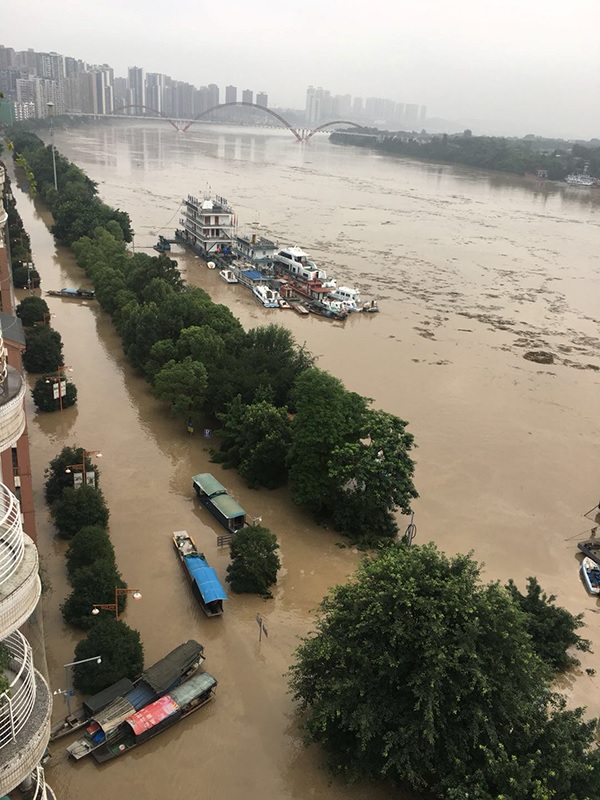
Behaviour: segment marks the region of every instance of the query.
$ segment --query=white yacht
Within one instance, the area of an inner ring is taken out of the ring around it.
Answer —
[[[346,310],[352,311],[356,311],[359,309],[360,301],[360,294],[357,289],[341,286],[334,289],[328,296],[331,300],[340,302]]]
[[[253,286],[252,290],[254,295],[265,308],[279,308],[281,299],[279,292],[270,288],[264,284],[260,284]]]
[[[294,246],[281,250],[275,255],[274,260],[275,265],[280,267],[292,275],[306,281],[319,280],[324,281],[328,279],[325,271],[318,268],[314,261],[311,260],[307,254],[298,247]]]
[[[230,269],[223,269],[218,273],[222,280],[229,284],[234,284],[238,283],[238,279],[234,272]]]

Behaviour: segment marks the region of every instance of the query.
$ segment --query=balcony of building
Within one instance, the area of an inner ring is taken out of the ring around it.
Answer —
[[[5,795],[29,779],[30,775],[35,772],[43,757],[49,742],[51,714],[51,693],[43,677],[34,667],[31,646],[18,630],[3,639],[0,671],[4,674],[10,687],[0,695],[0,794]]]
[[[24,431],[26,423],[24,401],[26,386],[23,376],[15,369],[7,365],[5,365],[6,375],[3,381],[0,374],[0,451],[4,451],[15,444]]]
[[[0,639],[6,637],[24,624],[34,611],[41,593],[41,586],[37,550],[33,542],[23,531],[19,504],[16,498],[4,485],[0,483]]]
[[[11,800],[56,800],[56,796],[51,788],[45,781],[45,776],[43,768],[38,765],[32,774],[30,774],[22,785],[13,791],[8,793],[7,797]]]

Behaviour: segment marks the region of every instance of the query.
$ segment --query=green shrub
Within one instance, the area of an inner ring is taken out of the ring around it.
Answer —
[[[235,533],[231,542],[231,562],[227,569],[227,574],[226,578],[235,593],[255,593],[263,595],[270,595],[269,589],[277,581],[277,573],[281,565],[277,550],[279,546],[275,535],[265,528],[258,525],[251,525],[243,528]]]
[[[74,661],[100,656],[102,660],[100,665],[94,661],[75,666],[73,670],[73,685],[79,691],[85,694],[94,694],[123,678],[135,679],[141,674],[144,664],[144,654],[139,632],[128,627],[125,622],[109,617],[95,621],[86,639],[79,642],[75,648]]]
[[[108,526],[109,512],[102,493],[100,489],[85,485],[76,489],[72,488],[66,488],[58,499],[51,505],[51,515],[61,538],[70,539],[82,528],[91,525],[103,527]]]

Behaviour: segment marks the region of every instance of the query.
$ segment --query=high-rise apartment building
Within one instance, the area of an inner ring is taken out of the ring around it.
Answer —
[[[55,795],[45,781],[42,764],[50,737],[52,694],[45,678],[39,670],[46,663],[43,649],[33,648],[26,634],[35,642],[37,638],[41,588],[38,553],[35,544],[35,522],[24,401],[27,389],[21,362],[21,350],[25,342],[20,320],[14,316],[15,301],[12,286],[6,210],[0,200],[0,378],[0,642],[10,666],[3,672],[10,686],[0,695],[2,723],[0,727],[0,795],[6,795],[20,789],[39,800],[55,800]],[[2,198],[5,179],[4,167],[0,165],[0,198]]]
[[[144,114],[144,106],[146,106],[146,95],[145,88],[144,69],[135,66],[128,68],[128,89],[130,93],[128,98],[131,102],[133,108],[129,109],[129,113],[136,115]]]
[[[212,108],[220,104],[220,92],[219,87],[215,84],[209,84],[207,88],[208,88],[208,96],[209,108]]]
[[[233,103],[237,102],[237,87],[230,85],[226,86],[225,93],[225,103]]]
[[[158,112],[163,113],[164,99],[164,90],[167,76],[160,73],[147,73],[146,78],[146,99],[148,106]]]
[[[247,103],[252,103],[254,102],[253,97],[253,91],[248,89],[244,89],[242,93],[242,102]]]
[[[268,94],[265,92],[258,92],[256,95],[256,105],[266,108],[268,107]]]

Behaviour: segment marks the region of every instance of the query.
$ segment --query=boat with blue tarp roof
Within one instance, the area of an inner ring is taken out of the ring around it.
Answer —
[[[223,601],[228,599],[215,570],[208,563],[203,553],[199,552],[192,537],[185,531],[175,531],[172,537],[175,548],[189,580],[192,585],[193,593],[207,616],[217,616],[223,614]]]

